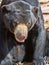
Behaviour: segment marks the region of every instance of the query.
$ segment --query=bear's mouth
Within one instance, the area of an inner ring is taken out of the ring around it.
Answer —
[[[17,38],[16,36],[15,40],[16,38],[16,41],[20,42],[24,42],[25,40],[25,36],[23,35],[24,36],[20,36]]]

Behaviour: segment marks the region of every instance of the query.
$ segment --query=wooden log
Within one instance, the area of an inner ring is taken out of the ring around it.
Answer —
[[[44,14],[43,17],[44,17],[44,21],[49,21],[49,14],[47,15]]]
[[[0,5],[1,7],[1,3],[0,1]]]
[[[40,4],[41,2],[45,3],[49,1],[49,0],[39,0]]]
[[[48,6],[44,7],[41,7],[43,14],[49,14],[49,6],[47,7]]]

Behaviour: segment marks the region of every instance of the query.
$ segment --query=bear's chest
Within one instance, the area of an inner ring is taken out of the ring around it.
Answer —
[[[14,47],[10,50],[9,54],[12,56],[12,60],[13,58],[16,62],[23,61],[23,59],[25,55],[25,49],[24,45],[15,45],[17,46],[12,46]]]
[[[5,40],[7,41],[7,47],[6,47],[6,51],[4,50],[6,52],[8,47],[8,53],[7,54],[9,53],[10,54],[11,54],[13,59],[15,59],[17,63],[17,61],[32,61],[33,58],[33,54],[35,49],[34,49],[34,44],[32,43],[32,41],[34,39],[34,37],[37,37],[37,32],[38,32],[37,28],[35,27],[33,28],[33,30],[31,30],[32,32],[29,33],[28,37],[24,44],[18,45],[18,43],[14,40],[14,38],[11,33],[8,33],[8,34]],[[4,46],[6,46],[5,44]],[[36,31],[36,32],[35,31]],[[35,33],[34,32],[35,32]],[[6,34],[5,34],[6,35]],[[36,35],[35,35],[36,34]],[[5,43],[6,43],[6,42]]]
[[[33,57],[33,55],[35,48],[35,44],[36,46],[35,42],[37,35],[38,31],[37,33],[37,28],[35,26],[32,31],[33,32],[30,32],[27,39],[24,43],[20,44],[13,39],[15,38],[9,37],[8,42],[8,46],[7,44],[9,52],[9,53],[13,56],[11,57],[17,61],[32,61]],[[35,31],[36,31],[36,32],[35,33]]]
[[[8,41],[9,45],[8,43],[8,50],[9,52],[8,53],[12,56],[12,60],[13,58],[16,62],[21,61],[23,62],[28,61],[32,61],[33,53],[33,49],[32,51],[33,47],[33,44],[31,42],[27,43],[28,42],[20,44],[19,44],[15,42],[17,44],[15,45],[13,44],[14,42],[10,43],[12,41],[10,40]],[[30,44],[29,45],[29,43],[30,43]]]

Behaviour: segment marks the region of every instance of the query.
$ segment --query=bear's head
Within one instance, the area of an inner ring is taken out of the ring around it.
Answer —
[[[5,5],[2,5],[1,9],[2,8],[3,17],[6,28],[8,28],[10,32],[14,34],[15,38],[18,42],[23,42],[27,39],[28,35],[28,33],[33,27],[37,20],[36,17],[38,9],[36,7],[32,6],[28,3],[23,1],[16,1],[9,4]]]

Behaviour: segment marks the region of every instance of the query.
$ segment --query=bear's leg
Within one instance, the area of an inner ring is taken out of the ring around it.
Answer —
[[[32,61],[36,64],[34,65],[44,65],[44,57],[43,59],[45,45],[46,36],[46,32],[45,32],[43,20],[41,10],[40,6],[39,4],[38,15],[39,19],[38,24],[38,34],[39,32],[38,37],[36,41],[36,45],[35,49],[34,56],[35,61]]]

